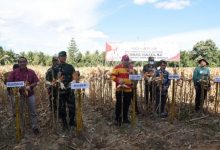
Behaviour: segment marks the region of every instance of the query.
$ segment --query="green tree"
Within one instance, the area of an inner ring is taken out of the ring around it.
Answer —
[[[78,49],[75,41],[74,38],[72,38],[69,44],[68,48],[68,52],[67,56],[68,54],[67,61],[67,62],[73,65],[76,65],[78,60],[77,56],[78,54],[79,49],[78,51]]]
[[[8,64],[10,64],[16,62],[17,62],[17,58],[15,53],[11,50],[7,50],[6,52],[5,50],[5,55],[9,56],[8,57],[7,62],[8,60]]]
[[[44,53],[43,52],[39,52],[38,55],[39,62],[38,65],[40,65],[45,66],[46,64],[46,57]]]
[[[100,53],[100,57],[101,65],[104,65],[102,66],[106,65],[105,56],[106,52],[104,51]]]
[[[97,49],[93,54],[92,53],[90,57],[91,61],[91,64],[92,66],[96,66],[100,65],[100,61],[101,61],[99,52]]]
[[[192,55],[192,59],[194,60],[198,60],[198,58],[202,57],[206,59],[210,62],[210,66],[217,66],[217,65],[219,61],[219,57],[218,59],[219,53],[218,48],[215,43],[211,40],[207,40],[205,41],[201,41],[197,43],[193,46]]]
[[[83,65],[87,67],[92,66],[91,61],[91,55],[89,51],[85,51],[87,52],[85,53],[82,59]]]
[[[34,65],[40,65],[45,66],[46,64],[46,57],[44,53],[39,51],[40,52],[36,51],[38,52],[34,52],[34,59],[32,63]]]
[[[75,58],[76,62],[75,66],[80,67],[84,66],[83,65],[82,58],[83,58],[83,54],[80,52],[78,52],[76,56],[76,60]]]
[[[26,56],[25,52],[20,52],[19,56],[21,56],[26,57]]]
[[[189,51],[183,50],[185,51],[180,51],[180,67],[191,67],[195,65],[195,63],[192,59],[192,53],[193,52]]]
[[[33,65],[34,59],[34,52],[30,51],[28,51],[26,57],[28,61],[29,64],[32,65]]]
[[[3,65],[7,64],[11,64],[16,60],[15,55],[15,53],[11,50],[8,51],[4,50],[0,45],[0,64]]]
[[[51,66],[52,64],[52,56],[46,55],[45,54],[46,66]]]

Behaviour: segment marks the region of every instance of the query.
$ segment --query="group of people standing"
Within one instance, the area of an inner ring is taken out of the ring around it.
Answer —
[[[52,66],[47,71],[45,76],[46,80],[46,85],[49,97],[50,103],[51,112],[57,116],[60,121],[62,125],[63,130],[67,130],[75,126],[76,126],[75,117],[75,101],[74,90],[70,89],[70,84],[73,79],[73,75],[75,71],[74,67],[70,64],[66,63],[67,55],[65,51],[59,52],[57,58],[56,56],[52,58]],[[168,115],[165,108],[167,97],[168,91],[170,84],[169,73],[166,69],[167,63],[164,59],[159,62],[159,69],[157,66],[154,57],[148,57],[148,64],[143,66],[142,74],[145,80],[145,96],[146,104],[154,104],[152,103],[155,99],[155,104],[154,109],[157,114],[162,117],[167,117]],[[129,74],[135,73],[135,70],[128,55],[124,55],[121,59],[121,63],[113,68],[111,75],[112,80],[116,83],[116,93],[115,114],[115,118],[116,122],[120,125],[123,123],[130,123],[128,112],[131,101],[133,96],[133,92],[135,87],[134,83],[129,78]],[[19,89],[20,95],[20,99],[21,113],[23,113],[23,107],[25,102],[27,102],[30,114],[31,123],[34,134],[39,134],[39,128],[37,120],[36,106],[36,102],[34,92],[34,88],[38,85],[39,80],[35,72],[31,69],[27,68],[28,60],[24,57],[20,57],[16,66],[13,71],[11,71],[7,78],[7,82],[25,81],[25,86]],[[210,89],[210,84],[208,88],[203,88],[202,83],[203,80],[208,80],[210,75],[209,67],[207,67],[209,63],[205,59],[201,59],[198,61],[199,65],[195,69],[193,73],[193,81],[196,91],[195,106],[195,110],[198,111],[202,108],[202,104],[206,96],[208,89]],[[157,79],[160,84],[156,86],[153,85],[153,79]],[[68,108],[68,118],[67,113],[66,104]],[[201,96],[201,93],[204,93],[204,96]]]
[[[166,69],[168,63],[164,60],[159,60],[159,67],[157,67],[154,57],[148,57],[148,64],[143,66],[142,74],[145,81],[145,98],[146,106],[155,104],[153,110],[161,117],[167,117],[168,114],[165,108],[168,95],[168,90],[171,82],[169,78],[170,73]],[[112,72],[112,79],[116,84],[116,94],[115,119],[117,124],[121,125],[121,123],[130,123],[130,120],[128,118],[128,112],[129,108],[132,98],[132,91],[134,90],[135,86],[129,78],[129,74],[133,73],[134,68],[131,64],[131,60],[130,60],[128,55],[124,55],[121,60],[121,62],[119,65],[115,66]],[[207,60],[203,58],[198,60],[198,65],[195,69],[193,73],[193,78],[192,78],[196,92],[195,103],[195,112],[202,110],[203,104],[205,99],[207,95],[207,91],[210,90],[210,81],[209,83],[210,72],[208,66],[209,64]]]
[[[65,51],[58,52],[58,57],[52,57],[52,67],[47,70],[45,77],[48,83],[46,86],[48,91],[50,103],[50,107],[54,114],[58,113],[59,121],[61,122],[63,130],[66,130],[74,126],[75,126],[75,97],[73,92],[70,87],[70,83],[72,80],[72,75],[75,71],[74,67],[66,62],[67,55]],[[25,57],[18,57],[18,64],[14,65],[13,71],[9,72],[5,77],[5,82],[11,82],[24,81],[25,86],[19,88],[20,102],[19,104],[21,120],[21,130],[26,130],[23,129],[24,121],[23,123],[24,111],[24,104],[27,103],[28,107],[31,124],[34,134],[38,135],[40,133],[37,119],[36,104],[36,99],[34,93],[34,88],[38,85],[39,79],[34,70],[27,67],[28,61]],[[67,116],[66,103],[68,107],[69,118],[67,121]],[[8,95],[12,97],[11,89],[8,89]],[[13,101],[9,103],[14,104],[14,99],[10,99]],[[14,115],[15,115],[14,108],[12,108]]]
[[[156,104],[155,109],[158,114],[160,113],[161,116],[166,117],[167,115],[165,108],[167,94],[170,83],[170,80],[168,79],[169,73],[170,72],[166,71],[167,62],[163,60],[160,61],[160,67],[158,70],[153,57],[149,57],[149,61],[148,64],[144,65],[143,70],[143,75],[146,80],[145,83],[145,92],[146,104],[147,104],[153,101],[153,97],[155,92],[156,100]],[[121,125],[121,123],[130,123],[130,121],[128,118],[128,113],[129,107],[133,96],[133,91],[135,87],[132,82],[129,78],[129,74],[131,74],[135,72],[133,66],[129,63],[131,63],[131,61],[128,55],[124,55],[121,60],[121,64],[117,65],[113,70],[111,76],[112,76],[112,80],[115,81],[116,85],[116,105],[115,114],[116,118],[115,119],[117,124]],[[152,82],[148,81],[150,79],[148,78],[156,77],[160,77],[161,75],[163,76],[162,81],[162,89],[158,85],[154,90],[153,87]]]

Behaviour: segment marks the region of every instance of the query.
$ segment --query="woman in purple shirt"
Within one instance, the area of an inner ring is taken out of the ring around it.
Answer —
[[[19,93],[20,91],[20,106],[21,118],[23,117],[24,110],[23,110],[25,99],[27,102],[30,114],[32,127],[34,134],[39,134],[39,131],[37,123],[37,118],[35,102],[35,97],[33,89],[38,84],[39,80],[37,76],[34,71],[26,67],[28,63],[27,60],[25,57],[20,57],[18,60],[19,68],[11,72],[8,78],[8,82],[24,81],[25,82],[25,86],[21,88],[20,87]],[[23,120],[25,120],[24,119],[20,119]]]

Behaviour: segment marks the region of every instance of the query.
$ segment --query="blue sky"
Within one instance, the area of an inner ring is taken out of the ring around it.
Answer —
[[[136,5],[131,1],[125,6],[119,10],[115,13],[102,19],[102,21],[98,24],[98,28],[105,31],[107,35],[113,36],[117,35],[121,38],[127,38],[132,40],[136,37],[146,39],[150,39],[154,37],[184,32],[214,28],[220,27],[219,15],[220,15],[219,7],[220,5],[220,1],[216,0],[212,0],[211,2],[207,0],[195,0],[190,2],[189,6],[187,6],[181,9],[170,8],[170,9],[157,8],[152,4],[146,3],[142,5]],[[111,3],[110,8],[114,9],[113,7]],[[127,1],[120,1],[125,3]],[[113,1],[110,2],[114,3]]]
[[[52,55],[62,50],[66,50],[70,39],[74,37],[79,48],[83,53],[86,49],[93,51],[97,49],[103,51],[105,47],[105,42],[119,42],[123,41],[132,43],[137,41],[146,42],[152,41],[157,42],[171,42],[178,45],[178,49],[191,49],[196,42],[200,40],[213,39],[219,48],[220,46],[220,22],[219,18],[220,14],[220,0],[79,0],[27,0],[0,0],[0,45],[7,49],[12,49],[17,53],[22,51],[35,50],[42,51]]]

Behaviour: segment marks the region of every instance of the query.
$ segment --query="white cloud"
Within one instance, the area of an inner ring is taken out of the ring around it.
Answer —
[[[198,42],[202,40],[204,41],[205,40],[212,39],[220,49],[220,28],[214,28],[212,29],[200,30],[188,32],[174,34],[165,36],[159,37],[146,41],[138,41],[141,42],[145,42],[146,44],[164,45],[162,44],[169,45],[173,45],[176,49],[181,50],[192,50],[193,46]]]
[[[164,1],[160,0],[133,0],[134,3],[138,5],[143,5],[147,3],[149,3],[153,5],[153,6],[157,8],[168,9],[183,9],[189,6],[190,6],[191,2],[190,0],[162,0]]]
[[[190,0],[172,0],[168,1],[165,1],[159,2],[154,5],[156,8],[171,9],[183,9],[189,6],[190,6]]]
[[[86,30],[80,33],[77,37],[82,38],[105,38],[109,37],[102,32],[91,29],[92,30]]]
[[[134,3],[138,5],[142,5],[148,3],[154,3],[158,1],[159,0],[134,0]]]
[[[46,50],[45,52],[49,53],[49,49],[52,54],[60,50],[65,50],[71,38],[74,37],[79,47],[85,47],[86,43],[83,42],[89,41],[93,44],[94,39],[98,38],[102,39],[108,37],[101,31],[95,30],[95,27],[103,15],[96,10],[104,0],[94,0],[90,1],[86,0],[82,0],[78,1],[74,0],[31,0],[11,0],[9,1],[0,1],[0,43],[4,43],[4,45],[17,51],[21,51],[33,49],[42,50]],[[95,41],[93,45],[97,45]]]

